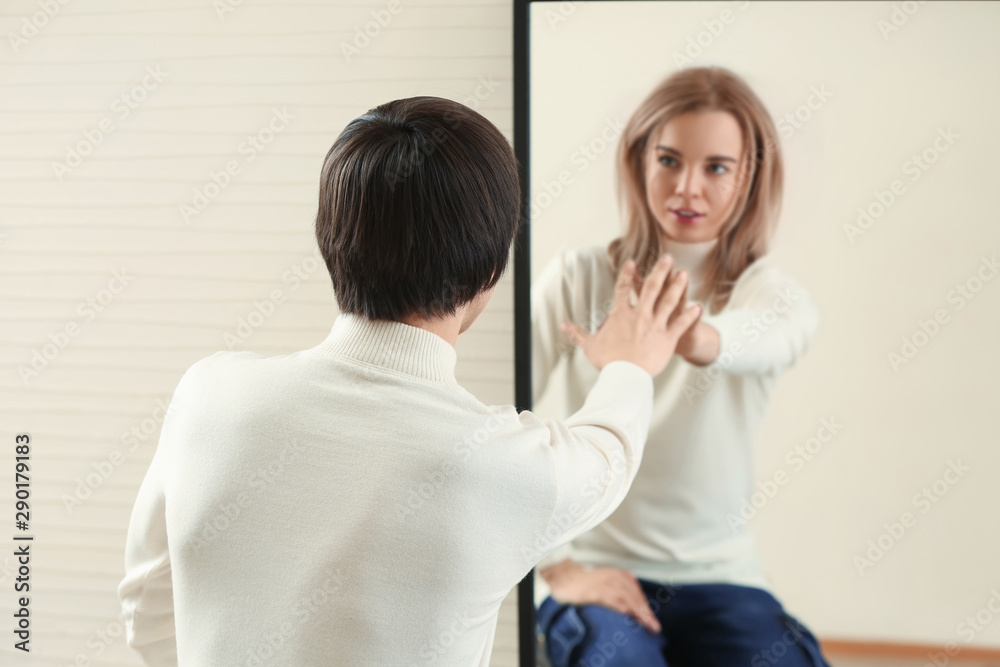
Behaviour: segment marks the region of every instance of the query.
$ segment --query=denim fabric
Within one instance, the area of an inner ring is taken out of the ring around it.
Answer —
[[[693,584],[668,586],[640,579],[639,583],[662,627],[661,633],[653,633],[632,618],[599,605],[563,605],[548,596],[538,610],[538,627],[545,637],[546,652],[552,667],[729,667],[735,665],[754,667],[830,667],[822,655],[817,641],[808,629],[786,611],[770,593],[761,589],[729,584]]]

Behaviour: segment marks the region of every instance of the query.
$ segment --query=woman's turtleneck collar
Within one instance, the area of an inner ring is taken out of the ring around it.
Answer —
[[[718,237],[707,241],[690,243],[680,242],[664,236],[661,239],[661,251],[669,254],[673,257],[675,269],[684,269],[689,272],[691,286],[699,285],[704,277],[707,269],[709,256],[718,243]]]

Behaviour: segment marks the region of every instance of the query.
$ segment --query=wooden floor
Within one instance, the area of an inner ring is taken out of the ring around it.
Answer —
[[[866,658],[853,656],[849,657],[827,656],[832,667],[924,667],[934,664],[926,658],[903,658],[899,659],[881,658]],[[948,660],[947,665],[957,667],[1000,667],[1000,661],[985,662],[980,660],[963,661],[955,657]]]
[[[926,658],[869,658],[853,656],[826,656],[831,667],[929,667],[934,664]],[[1000,661],[986,662],[979,660],[964,661],[953,657],[946,663],[948,667],[1000,667]],[[543,659],[538,662],[539,667],[549,667]],[[491,667],[495,664],[491,662]],[[517,663],[512,661],[512,665]]]
[[[934,667],[935,663],[931,661],[930,656],[899,658],[877,657],[867,657],[852,655],[830,655],[825,655],[831,667]],[[976,659],[962,660],[960,656],[953,656],[944,663],[938,663],[938,667],[1000,667],[1000,660],[988,660]],[[491,667],[514,667],[517,663],[517,656],[512,652],[503,656],[504,661],[500,662],[491,661]],[[550,667],[545,657],[543,648],[539,647],[537,667]]]
[[[825,652],[825,656],[831,667],[1000,667],[1000,659],[993,658],[987,659],[978,658],[962,659],[960,655],[947,658],[944,662],[932,660],[932,656],[928,654],[912,657],[893,658],[887,657],[871,657],[855,655],[841,655]],[[512,650],[504,655],[501,662],[491,662],[491,667],[514,667],[517,663],[517,657]],[[537,654],[537,667],[550,667],[545,657],[543,646],[539,646]]]

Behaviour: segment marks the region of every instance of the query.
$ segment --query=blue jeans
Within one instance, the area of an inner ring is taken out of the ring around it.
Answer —
[[[641,625],[633,618],[599,605],[564,605],[547,596],[538,611],[538,627],[545,637],[546,652],[552,667],[772,667],[830,667],[822,656],[817,640],[802,624],[785,612],[779,601],[764,589],[728,584],[665,585],[638,579],[643,591],[662,628],[661,633],[655,633]]]

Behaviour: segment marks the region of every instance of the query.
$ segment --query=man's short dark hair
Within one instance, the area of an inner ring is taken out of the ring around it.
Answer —
[[[438,97],[422,96],[392,101],[373,108],[347,125],[327,154],[321,174],[316,230],[319,247],[331,276],[340,311],[377,319],[398,321],[413,313],[429,319],[454,314],[455,310],[498,282],[506,267],[512,242],[519,222],[520,192],[516,157],[502,133],[482,115],[459,103]]]

